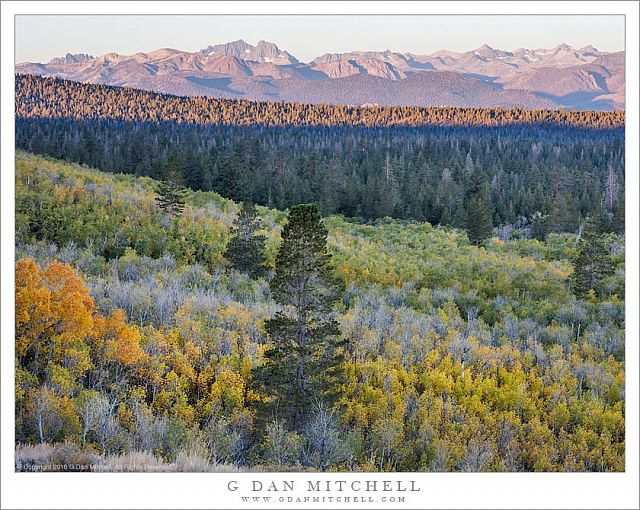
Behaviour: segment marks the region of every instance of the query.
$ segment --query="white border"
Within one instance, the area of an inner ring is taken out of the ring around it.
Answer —
[[[2,508],[252,508],[250,503],[242,503],[239,497],[225,488],[229,479],[247,483],[251,480],[306,480],[310,479],[417,480],[422,492],[408,495],[405,503],[394,508],[639,508],[638,488],[638,284],[639,280],[638,219],[639,176],[638,171],[638,47],[638,2],[579,2],[567,1],[545,2],[285,2],[61,2],[5,2],[1,3],[2,81],[1,85],[2,127],[1,203],[2,223],[1,283],[2,381],[1,458]],[[463,474],[457,473],[435,474],[400,473],[392,474],[366,474],[342,473],[338,475],[274,474],[74,474],[67,473],[23,474],[14,472],[13,348],[14,344],[14,229],[14,61],[14,14],[138,14],[415,14],[625,14],[627,39],[626,156],[627,303],[626,382],[626,472],[615,474]],[[325,503],[312,508],[385,508],[383,503]],[[261,507],[270,508],[301,508],[300,503],[283,503]]]

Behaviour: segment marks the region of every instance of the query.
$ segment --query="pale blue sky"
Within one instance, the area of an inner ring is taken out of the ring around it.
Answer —
[[[389,50],[424,54],[443,49],[466,51],[486,43],[495,48],[510,50],[521,48],[549,48],[565,42],[577,48],[591,44],[601,51],[618,51],[624,49],[624,16],[614,16],[357,16],[284,16],[280,15],[268,16],[63,16],[16,16],[16,62],[31,61],[44,62],[67,53],[89,53],[95,56],[110,52],[129,54],[166,47],[195,51],[212,44],[241,39],[255,45],[260,39],[272,41],[304,62],[327,52],[343,52],[355,50]]]

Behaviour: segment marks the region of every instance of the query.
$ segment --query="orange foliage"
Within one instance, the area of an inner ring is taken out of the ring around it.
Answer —
[[[134,326],[126,324],[126,314],[121,310],[116,310],[107,318],[102,316],[98,316],[95,321],[97,337],[103,343],[106,359],[115,361],[124,365],[130,365],[135,363],[141,359],[144,354],[139,344],[140,336],[139,330]]]
[[[142,358],[143,353],[139,343],[140,334],[137,328],[126,323],[124,311],[116,310],[108,317],[101,315],[96,309],[94,302],[79,276],[72,267],[55,261],[43,272],[32,259],[19,260],[16,265],[16,355],[21,365],[26,357],[30,362],[43,367],[57,364],[69,369],[75,377],[79,377],[92,367],[109,363],[134,364]]]

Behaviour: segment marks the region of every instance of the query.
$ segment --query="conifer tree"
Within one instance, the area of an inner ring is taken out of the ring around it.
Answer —
[[[575,199],[571,193],[565,192],[556,195],[551,203],[551,211],[549,215],[548,222],[550,232],[558,233],[567,232],[576,232],[578,224],[578,218],[580,217]]]
[[[467,157],[465,173],[468,177],[467,178],[465,194],[466,196],[466,223],[469,239],[474,244],[478,245],[485,239],[491,235],[493,227],[492,218],[492,209],[490,188],[485,175],[479,164],[474,164],[471,160],[470,153]]]
[[[456,200],[455,211],[454,209],[453,217],[451,220],[451,225],[457,228],[463,229],[467,226],[468,220],[467,212],[465,209],[463,200],[459,199],[460,200]]]
[[[237,217],[231,230],[231,237],[228,243],[224,256],[236,270],[247,274],[252,278],[258,278],[265,275],[266,271],[265,243],[266,237],[257,233],[261,226],[261,222],[255,206],[251,201],[248,200],[243,202]]]
[[[588,217],[585,224],[583,232],[578,245],[578,254],[574,262],[574,283],[573,287],[575,295],[582,298],[587,295],[591,289],[595,290],[599,282],[611,274],[613,269],[612,262],[607,251],[599,222],[594,218]]]
[[[171,216],[177,216],[181,215],[184,209],[185,199],[187,192],[179,163],[175,155],[170,155],[166,164],[162,170],[161,180],[157,187],[157,191],[158,195],[157,200],[159,207],[166,213]]]
[[[470,199],[467,207],[468,231],[469,240],[474,244],[479,245],[485,239],[491,235],[493,228],[491,214],[488,203],[482,193],[480,193]]]
[[[624,235],[625,229],[625,201],[623,196],[616,204],[611,222],[611,229],[619,235]]]
[[[548,233],[547,218],[537,211],[533,215],[531,219],[531,235],[533,238],[541,241],[545,241]]]
[[[283,421],[290,430],[302,431],[314,404],[321,402],[330,404],[337,398],[342,377],[342,347],[344,343],[339,338],[339,328],[333,314],[333,307],[339,297],[340,285],[330,272],[330,255],[327,250],[327,231],[322,223],[317,207],[313,205],[299,205],[291,209],[288,222],[283,229],[282,242],[276,260],[276,273],[270,285],[273,297],[284,308],[265,324],[271,342],[265,353],[266,361],[258,375],[271,399],[270,407],[276,418]]]

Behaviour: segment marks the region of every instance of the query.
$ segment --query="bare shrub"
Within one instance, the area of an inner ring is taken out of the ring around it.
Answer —
[[[161,459],[149,452],[139,451],[134,451],[113,456],[109,456],[97,465],[92,468],[92,471],[103,472],[167,472],[176,471],[175,465],[166,463]]]
[[[17,444],[15,450],[15,467],[16,471],[32,471],[34,466],[40,466],[48,463],[54,447],[49,444],[25,445]]]
[[[212,466],[207,458],[194,451],[182,451],[177,454],[175,466],[176,466],[176,471],[181,472],[209,472],[212,470]]]
[[[88,450],[83,450],[73,443],[51,444],[44,443],[35,445],[16,445],[15,454],[15,471],[30,472],[37,471],[41,472],[46,471],[89,471],[99,460],[98,456]]]

